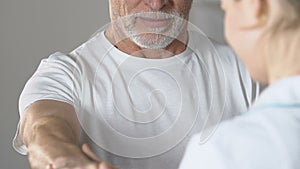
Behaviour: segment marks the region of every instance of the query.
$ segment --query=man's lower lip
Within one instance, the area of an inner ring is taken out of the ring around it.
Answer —
[[[171,19],[159,19],[145,18],[141,18],[143,17],[139,18],[143,23],[145,26],[152,27],[161,27],[165,26],[169,23]]]

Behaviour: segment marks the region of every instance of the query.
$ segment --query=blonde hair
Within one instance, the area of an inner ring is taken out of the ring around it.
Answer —
[[[294,69],[300,69],[300,0],[266,0],[265,9],[266,16],[267,20],[267,28],[264,32],[261,39],[260,47],[262,47],[263,54],[266,60],[266,66],[271,69],[273,74],[280,76],[282,74],[289,75],[293,73]],[[298,68],[296,67],[298,63]],[[296,52],[299,51],[299,53]]]

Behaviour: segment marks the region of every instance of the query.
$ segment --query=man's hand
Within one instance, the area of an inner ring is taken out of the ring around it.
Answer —
[[[28,157],[30,165],[32,169],[46,169],[44,168],[53,169],[112,169],[110,166],[100,160],[90,149],[87,145],[80,146],[79,142],[80,126],[74,108],[69,104],[61,102],[49,100],[42,101],[37,101],[27,108],[20,124],[20,135],[28,149]]]
[[[84,153],[78,156],[80,156],[82,155],[87,157],[80,158],[77,161],[75,158],[69,157],[65,158],[65,157],[57,159],[54,163],[50,164],[45,168],[48,169],[115,169],[106,163],[101,161],[99,157],[91,151],[87,144],[84,144],[82,147],[82,153]]]
[[[91,159],[97,162],[99,162],[99,169],[117,169],[113,167],[107,163],[100,160],[100,158],[95,154],[94,153],[89,147],[87,144],[84,144],[82,147],[82,151]]]
[[[68,143],[60,143],[55,145],[55,148],[53,148],[49,149],[56,143],[48,143],[48,145],[33,145],[29,147],[28,148],[28,158],[32,169],[41,169],[46,168],[47,165],[49,169],[98,169],[100,164],[101,164],[101,161],[95,161],[91,159],[86,155],[84,153],[77,145],[73,145]]]
[[[70,143],[61,141],[57,139],[51,139],[52,136],[45,136],[38,141],[46,144],[34,144],[36,143],[29,144],[28,151],[28,158],[32,169],[42,169],[46,168],[51,169],[113,169],[108,165],[103,163],[98,156],[94,154],[86,144],[84,144],[81,149],[80,146]]]

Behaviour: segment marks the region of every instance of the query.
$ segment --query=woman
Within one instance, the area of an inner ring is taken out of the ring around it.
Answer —
[[[221,123],[208,141],[201,143],[200,140],[201,134],[194,136],[189,145],[180,167],[182,169],[261,169],[298,169],[300,166],[300,51],[300,0],[222,0],[222,7],[226,13],[225,20],[225,32],[227,40],[247,66],[251,74],[254,79],[264,83],[268,83],[269,87],[262,93],[260,97],[247,114],[226,122]]]

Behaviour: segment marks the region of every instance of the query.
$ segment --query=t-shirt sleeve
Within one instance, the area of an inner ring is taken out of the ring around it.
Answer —
[[[20,119],[22,118],[24,110],[30,105],[36,101],[48,99],[53,100],[64,102],[73,105],[78,97],[79,86],[79,68],[77,64],[75,59],[70,56],[65,55],[58,52],[53,54],[48,58],[42,60],[38,68],[31,78],[27,82],[20,96],[19,101],[19,107]],[[16,135],[13,141],[13,146],[15,150],[24,155],[27,154],[27,150],[22,140],[19,136],[19,124],[18,126]]]

